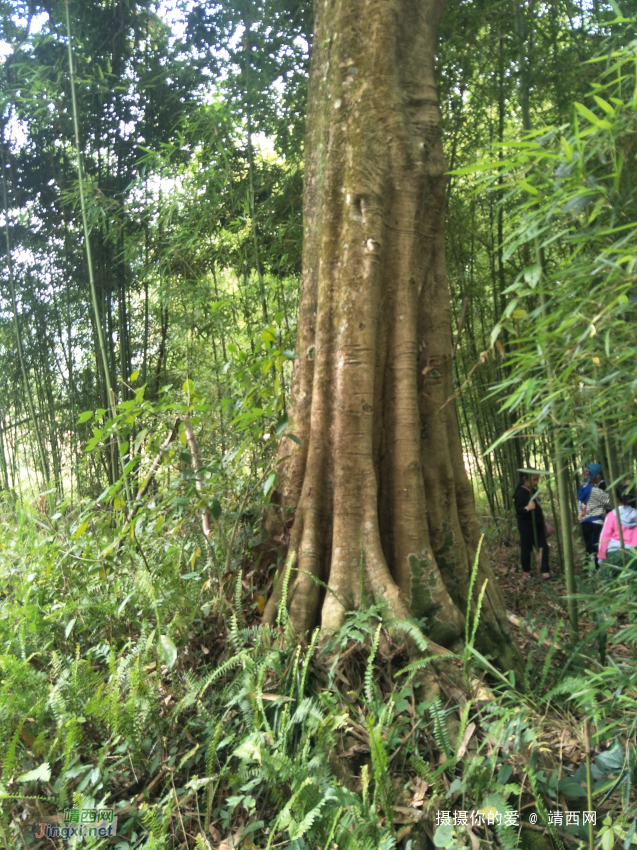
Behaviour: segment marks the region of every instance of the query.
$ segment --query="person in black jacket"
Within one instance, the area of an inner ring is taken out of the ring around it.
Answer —
[[[514,494],[514,504],[521,545],[521,564],[524,578],[528,580],[531,576],[531,553],[534,548],[541,549],[541,574],[543,580],[550,580],[549,557],[549,547],[546,537],[544,515],[537,496],[531,499],[532,491],[536,493],[539,481],[539,473],[520,473],[519,485]]]

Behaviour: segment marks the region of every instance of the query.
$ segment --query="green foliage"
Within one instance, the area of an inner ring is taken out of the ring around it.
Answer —
[[[520,142],[507,143],[499,160],[490,164],[496,175],[484,178],[483,182],[502,195],[509,210],[504,257],[526,252],[526,262],[505,292],[508,297],[502,317],[491,334],[492,346],[501,333],[519,339],[507,351],[508,376],[496,389],[505,395],[503,409],[518,417],[513,429],[532,428],[537,434],[558,426],[567,445],[575,432],[586,457],[605,453],[604,435],[610,435],[620,463],[613,476],[628,473],[632,462],[627,452],[637,439],[630,403],[634,394],[634,281],[636,223],[634,212],[637,173],[634,168],[635,110],[635,41],[613,48],[592,66],[596,74],[588,98],[591,108],[575,101],[568,124],[541,127]],[[523,318],[513,321],[517,310]],[[624,37],[632,35],[630,24]]]
[[[37,493],[48,478],[58,495],[94,497],[120,477],[120,454],[137,454],[140,431],[131,430],[131,443],[110,423],[116,418],[109,381],[120,403],[130,402],[143,384],[147,401],[159,401],[164,387],[190,377],[216,401],[215,438],[222,453],[238,449],[231,435],[252,433],[255,466],[268,454],[267,437],[286,429],[285,394],[291,366],[301,244],[302,145],[309,15],[285,2],[261,4],[250,10],[252,33],[264,55],[245,49],[242,14],[229,6],[173,10],[175,26],[182,14],[183,37],[174,38],[162,7],[135,0],[117,13],[99,1],[67,3],[73,40],[79,132],[85,192],[79,196],[71,105],[64,2],[41,8],[3,3],[0,32],[8,56],[0,94],[7,193],[7,259],[13,256],[13,283],[18,294],[22,343],[19,347],[10,313],[0,321],[0,356],[11,378],[0,392],[0,471],[4,488]],[[99,314],[90,314],[85,256],[91,248]],[[34,436],[43,454],[41,482],[31,480],[31,440]],[[95,418],[92,447],[104,446],[95,456],[82,457],[82,444],[91,433],[89,409],[101,411]],[[15,372],[16,347],[24,357],[24,376]],[[90,242],[84,238],[81,214],[86,213]],[[33,411],[25,411],[25,398],[33,394]],[[284,93],[275,81],[286,79]]]
[[[306,648],[288,644],[285,628],[255,628],[257,615],[251,601],[257,588],[245,588],[253,567],[241,562],[226,583],[208,575],[212,563],[197,555],[201,493],[181,483],[190,498],[156,492],[139,506],[134,536],[117,530],[127,522],[121,511],[88,504],[81,513],[66,508],[53,527],[38,525],[31,513],[19,511],[3,524],[1,574],[5,595],[0,605],[0,793],[7,847],[16,840],[17,813],[33,813],[34,797],[50,814],[80,795],[118,807],[122,847],[172,848],[183,827],[205,848],[211,828],[228,837],[243,825],[245,840],[263,848],[286,842],[289,847],[394,847],[405,822],[403,812],[421,812],[437,843],[469,844],[461,825],[437,831],[436,812],[446,808],[507,812],[532,803],[541,818],[555,807],[558,792],[579,800],[586,791],[582,768],[559,771],[546,763],[547,717],[563,722],[550,706],[569,705],[592,723],[594,802],[613,813],[613,834],[626,836],[634,809],[635,751],[634,672],[630,662],[576,674],[576,655],[550,693],[524,698],[505,685],[490,701],[468,700],[454,722],[454,707],[420,697],[418,667],[387,680],[384,643],[404,634],[424,652],[427,645],[416,623],[387,623],[377,606],[351,613],[341,630],[323,641],[317,628]],[[633,641],[631,587],[623,573],[586,598],[606,610],[608,625],[624,617],[623,641]],[[517,847],[517,832],[498,822],[491,828],[504,847]],[[223,503],[220,523],[233,524],[232,510],[219,490]],[[166,458],[161,480],[167,483],[167,467],[179,463],[179,450]],[[169,637],[176,656],[169,652],[158,636]],[[416,834],[421,827],[407,817]]]
[[[459,825],[435,827],[440,809],[535,810],[542,819],[561,802],[585,799],[580,723],[592,725],[594,799],[606,816],[598,836],[604,850],[634,838],[636,762],[634,663],[612,657],[615,643],[635,644],[631,574],[583,586],[581,602],[596,626],[586,639],[609,643],[609,666],[590,661],[585,640],[565,661],[555,648],[527,663],[530,692],[524,696],[474,648],[485,587],[467,614],[464,655],[428,655],[426,562],[411,558],[413,622],[390,622],[382,606],[368,604],[362,555],[359,580],[361,605],[334,635],[315,630],[308,645],[295,645],[286,610],[292,559],[282,565],[261,536],[260,518],[278,483],[273,446],[286,432],[301,247],[302,145],[312,4],[283,0],[249,4],[194,3],[176,39],[151,3],[71,2],[87,214],[101,304],[92,321],[89,314],[63,36],[63,4],[54,4],[32,29],[24,27],[32,6],[0,3],[0,23],[12,50],[1,85],[5,144],[10,139],[6,210],[23,333],[25,377],[16,373],[16,332],[8,312],[0,316],[0,470],[5,491],[35,492],[31,440],[39,425],[54,486],[54,512],[7,498],[0,504],[0,841],[10,849],[33,845],[26,825],[81,798],[119,809],[119,850],[216,846],[222,841],[246,848],[410,848],[432,839],[436,846],[467,848],[476,839]],[[605,65],[580,63],[623,26],[605,6],[449,4],[440,49],[441,95],[451,169],[448,254],[454,307],[470,298],[462,345],[454,362],[462,403],[463,435],[495,517],[506,504],[506,480],[529,459],[503,444],[482,459],[485,448],[517,423],[533,426],[538,456],[549,424],[591,452],[606,428],[620,445],[632,446],[634,221],[634,42],[606,53]],[[486,192],[470,196],[462,166],[495,139],[503,144]],[[277,628],[261,628],[259,614],[277,569],[285,571]],[[517,832],[500,822],[479,836],[508,850],[520,843]],[[515,143],[526,112],[554,124]],[[569,740],[570,761],[555,762],[554,726]],[[482,401],[495,381],[508,396],[499,412]],[[106,336],[105,366],[95,359],[96,320]],[[31,383],[37,410],[25,421],[24,385]],[[426,690],[431,677],[442,683],[442,698]],[[490,700],[474,685],[486,672]],[[133,489],[128,497],[119,474],[122,465]],[[463,705],[454,705],[461,688],[473,689]],[[107,376],[119,394],[113,410]],[[468,597],[476,591],[477,555]]]

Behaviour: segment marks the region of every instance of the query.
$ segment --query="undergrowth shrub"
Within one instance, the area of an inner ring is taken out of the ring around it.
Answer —
[[[0,842],[8,848],[40,847],[34,828],[68,807],[114,806],[119,834],[110,845],[120,848],[253,848],[379,848],[470,847],[478,838],[509,849],[520,845],[532,811],[554,842],[588,840],[587,826],[554,827],[547,816],[557,808],[588,809],[583,723],[587,720],[591,743],[591,791],[598,820],[595,833],[608,850],[617,842],[629,846],[635,834],[635,670],[632,657],[616,658],[615,646],[634,647],[632,583],[625,576],[591,590],[581,601],[600,613],[599,630],[608,632],[608,661],[604,667],[589,650],[599,635],[592,631],[575,653],[561,646],[560,624],[539,636],[553,638],[550,651],[529,657],[524,693],[472,647],[480,608],[469,617],[465,656],[447,660],[439,697],[428,695],[419,682],[435,661],[427,658],[426,622],[386,622],[382,608],[369,604],[349,614],[340,630],[327,636],[317,630],[301,643],[284,616],[276,628],[261,627],[256,598],[266,592],[275,559],[262,559],[259,539],[251,557],[225,550],[239,513],[224,503],[212,543],[201,534],[201,491],[178,474],[176,489],[152,493],[131,523],[103,503],[61,506],[50,520],[19,506],[8,508],[0,528]],[[104,839],[86,838],[85,847],[107,846]],[[215,568],[211,544],[217,561],[233,565],[224,572]],[[408,644],[423,654],[415,659]]]

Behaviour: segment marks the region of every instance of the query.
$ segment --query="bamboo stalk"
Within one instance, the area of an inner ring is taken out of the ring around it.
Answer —
[[[552,488],[550,484],[550,478],[547,476],[547,487],[551,504],[552,514],[557,527],[559,525],[559,515],[556,505]],[[562,540],[561,529],[556,527],[556,539],[560,564],[560,565],[564,573],[564,556],[562,546]],[[543,449],[545,469],[550,470],[550,465],[549,461],[550,457],[550,453],[545,442],[542,447]]]
[[[68,0],[65,0],[66,23],[68,40],[67,42],[69,70],[76,152],[81,212],[83,227],[91,296],[99,345],[103,363],[107,402],[111,409],[111,415],[114,421],[117,416],[116,397],[112,388],[109,369],[109,365],[96,290],[92,256],[84,190],[77,103],[76,99],[74,69],[69,4]],[[121,452],[118,451],[127,501],[130,505],[131,500],[127,476],[124,471],[125,465]],[[119,433],[117,434],[118,450],[120,443]]]
[[[626,556],[624,544],[623,532],[616,493],[614,485],[615,480],[614,473],[614,469],[611,458],[610,447],[608,434],[608,430],[605,426],[604,431],[604,436],[606,445],[609,470],[611,481],[611,494],[613,502],[613,506],[616,513],[622,561],[622,566],[625,570],[626,564]]]
[[[49,490],[49,477],[43,442],[39,425],[35,412],[31,388],[24,360],[20,324],[18,314],[12,258],[9,225],[8,201],[6,183],[6,167],[4,147],[2,147],[2,182],[7,260],[8,272],[17,344],[19,360],[31,419],[37,441],[41,471],[46,491]]]
[[[588,726],[588,718],[584,717],[584,736],[586,755],[587,796],[588,808],[589,812],[593,810],[592,795],[592,784],[589,735]],[[595,844],[594,840],[593,825],[589,817],[589,850],[594,850]]]
[[[252,125],[251,90],[249,73],[250,67],[250,22],[244,14],[243,18],[244,28],[244,67],[247,120],[247,144],[249,189],[248,196],[251,223],[251,227],[255,256],[255,262],[264,322],[267,327],[269,323],[266,295],[261,265],[254,197],[254,154],[252,142]]]
[[[568,594],[567,602],[570,636],[573,644],[579,639],[578,616],[577,602],[575,597],[576,591],[573,555],[573,545],[571,523],[569,517],[569,500],[567,470],[567,464],[564,460],[564,453],[561,445],[559,429],[555,428],[553,434],[556,479],[559,508],[559,521],[562,539],[564,570]],[[550,357],[544,350],[543,356],[547,380],[551,382],[553,375],[553,368]],[[543,249],[536,242],[536,258],[541,270],[541,276],[544,277],[545,261]],[[544,291],[540,291],[540,302],[542,313],[546,313],[546,297]]]
[[[7,464],[4,441],[4,415],[0,419],[0,460],[2,464],[2,468],[4,483],[4,489],[9,492],[9,481]]]
[[[462,331],[464,324],[467,309],[469,301],[469,297],[465,295],[463,303],[461,314],[456,337],[453,348],[452,353],[451,359],[454,360],[455,358],[457,349],[459,344]]]
[[[576,591],[574,571],[572,538],[568,507],[568,484],[562,449],[560,443],[559,434],[556,430],[554,437],[556,464],[556,475],[558,491],[558,497],[560,508],[560,521],[564,559],[564,567],[568,596],[568,610],[570,631],[573,642],[579,639],[577,603],[575,597]]]

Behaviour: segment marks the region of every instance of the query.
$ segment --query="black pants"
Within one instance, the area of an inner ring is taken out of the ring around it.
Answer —
[[[581,527],[587,554],[594,555],[594,561],[596,568],[598,565],[597,555],[599,546],[599,540],[603,526],[600,524],[588,521],[590,522],[582,522]]]
[[[536,536],[532,525],[523,525],[518,522],[518,529],[520,534],[521,550],[521,565],[524,573],[531,573],[531,553],[536,544]],[[549,562],[549,547],[545,536],[543,523],[540,528],[537,528],[537,547],[542,550],[541,565],[541,573],[550,573]]]

